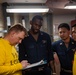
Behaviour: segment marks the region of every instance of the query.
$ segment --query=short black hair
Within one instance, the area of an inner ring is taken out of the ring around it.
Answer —
[[[43,20],[43,19],[41,15],[36,15],[32,18],[32,22],[33,22],[37,19],[44,21]]]
[[[61,23],[58,27],[58,31],[60,27],[61,28],[67,28],[65,29],[70,30],[70,26],[66,23]]]
[[[72,27],[72,28],[75,27],[76,27],[76,25],[75,23]]]

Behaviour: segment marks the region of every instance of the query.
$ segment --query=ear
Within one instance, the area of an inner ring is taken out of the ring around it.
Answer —
[[[13,31],[11,33],[12,38],[13,36],[13,35],[17,32]]]
[[[30,21],[31,26],[32,25],[32,21]]]

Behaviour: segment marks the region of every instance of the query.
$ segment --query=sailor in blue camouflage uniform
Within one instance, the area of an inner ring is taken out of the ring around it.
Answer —
[[[59,35],[61,39],[57,41],[52,43],[52,50],[57,53],[60,63],[61,67],[60,75],[73,75],[72,72],[72,68],[74,55],[74,51],[76,47],[76,43],[75,42],[70,36],[70,28],[68,24],[66,23],[61,23],[58,27],[58,29]]]

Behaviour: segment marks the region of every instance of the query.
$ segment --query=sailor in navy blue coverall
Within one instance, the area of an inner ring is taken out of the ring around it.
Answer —
[[[54,70],[53,58],[54,60],[53,55],[53,51],[51,49],[51,41],[50,37],[47,33],[40,31],[40,29],[42,25],[42,20],[41,16],[37,15],[38,16],[35,16],[32,20],[31,26],[32,25],[30,30],[28,32],[29,36],[24,38],[24,39],[20,45],[19,43],[19,56],[20,62],[22,60],[26,60],[24,59],[28,60],[28,62],[32,64],[37,62],[41,60],[43,60],[47,62],[47,64],[36,67],[34,67],[27,71],[26,70],[24,75],[51,75],[51,69],[52,68],[53,68],[52,71],[55,72]],[[49,62],[51,66],[51,68],[50,67],[48,67],[48,66]]]
[[[60,75],[73,75],[72,72],[72,68],[74,55],[74,51],[76,47],[76,44],[74,40],[69,36],[70,34],[70,28],[68,24],[64,23],[60,24],[58,27],[59,35],[61,38],[61,40],[59,40],[53,43],[52,46],[52,50],[57,53],[60,63],[61,67],[61,70]]]

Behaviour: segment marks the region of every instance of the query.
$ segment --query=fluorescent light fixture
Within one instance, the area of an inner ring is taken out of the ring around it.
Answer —
[[[0,33],[7,33],[7,30],[0,30]]]
[[[7,26],[10,26],[11,24],[10,17],[6,17],[7,21]]]
[[[76,3],[74,2],[70,2],[66,4],[64,8],[67,9],[76,9]]]
[[[48,10],[50,9],[45,6],[7,6],[6,12],[9,13],[42,13],[50,11]]]

